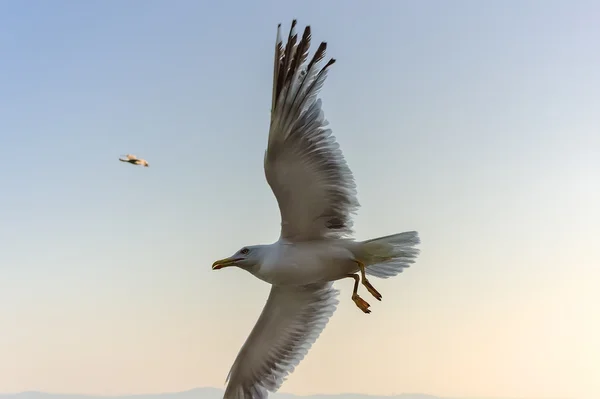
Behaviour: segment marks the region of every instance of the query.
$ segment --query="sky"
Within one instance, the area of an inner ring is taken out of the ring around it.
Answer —
[[[385,298],[364,316],[350,300],[352,281],[336,282],[341,292],[339,308],[312,350],[280,390],[297,394],[350,392],[380,394],[416,392],[445,396],[588,399],[600,396],[600,205],[600,24],[600,5],[592,1],[331,1],[327,2],[147,0],[115,1],[0,1],[0,392],[35,390],[65,393],[123,394],[179,391],[202,386],[222,387],[231,363],[254,324],[268,295],[269,285],[238,269],[211,271],[212,261],[230,255],[245,245],[274,242],[279,236],[279,210],[264,177],[262,161],[268,132],[274,40],[278,22],[287,30],[293,18],[312,27],[314,43],[326,39],[329,55],[337,59],[322,92],[325,113],[356,178],[361,208],[354,221],[357,240],[411,230],[420,231],[422,252],[415,265],[394,279],[371,281]],[[128,152],[149,160],[150,168],[135,167],[116,160]]]

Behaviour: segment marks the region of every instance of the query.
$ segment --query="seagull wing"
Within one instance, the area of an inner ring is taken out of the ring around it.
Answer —
[[[278,202],[282,219],[281,237],[288,240],[301,241],[332,237],[341,237],[352,232],[352,215],[358,208],[354,178],[330,129],[326,129],[327,124],[317,95],[325,80],[328,68],[336,61],[332,58],[323,68],[319,67],[319,62],[325,57],[326,43],[321,43],[310,62],[306,63],[311,39],[311,28],[307,26],[298,45],[294,19],[288,38],[287,44],[284,49],[279,26],[276,41],[271,121],[267,148],[264,160],[265,176]]]
[[[277,391],[284,380],[300,362],[323,330],[338,304],[337,298],[339,291],[332,288],[332,283],[291,287],[273,286],[264,308],[255,326],[237,356],[228,376],[229,381],[223,399],[267,399],[268,393]]]

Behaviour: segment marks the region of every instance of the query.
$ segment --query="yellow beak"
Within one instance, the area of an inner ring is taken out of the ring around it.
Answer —
[[[224,258],[213,263],[212,268],[212,270],[217,270],[226,267],[235,265],[235,263],[243,259],[241,258]]]

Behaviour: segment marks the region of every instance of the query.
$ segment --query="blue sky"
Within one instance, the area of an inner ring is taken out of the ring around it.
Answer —
[[[261,310],[269,287],[242,271],[211,272],[209,264],[247,244],[274,242],[279,235],[279,213],[262,168],[270,111],[272,54],[277,22],[286,30],[293,18],[312,26],[314,41],[327,40],[329,55],[337,59],[322,93],[327,116],[357,180],[361,207],[355,226],[359,240],[416,228],[422,236],[422,254],[415,266],[397,278],[377,283],[385,298],[367,318],[344,300],[320,340],[282,389],[288,392],[423,392],[441,395],[548,397],[600,394],[596,360],[600,357],[600,317],[597,310],[600,255],[600,111],[599,5],[591,1],[452,1],[308,2],[92,1],[37,1],[0,3],[0,323],[0,393],[34,389],[61,392],[122,393],[181,390],[196,386],[221,386],[234,357]],[[378,356],[364,379],[347,380],[352,370],[345,343],[358,346],[353,355],[360,359]],[[138,168],[116,161],[124,153],[133,153],[150,161],[150,169]],[[351,284],[339,283],[343,298],[350,295]],[[333,373],[327,380],[318,372],[325,367]]]

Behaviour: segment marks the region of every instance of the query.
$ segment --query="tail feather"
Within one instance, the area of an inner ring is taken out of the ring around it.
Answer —
[[[421,242],[416,231],[410,231],[364,241],[362,247],[362,260],[366,266],[366,274],[385,279],[397,275],[416,261],[420,251],[416,246]]]

